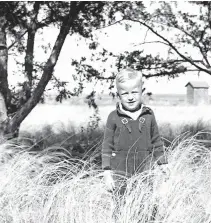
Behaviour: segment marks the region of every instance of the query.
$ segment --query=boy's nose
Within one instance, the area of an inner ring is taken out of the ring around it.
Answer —
[[[131,101],[134,99],[133,95],[132,94],[128,94],[128,100]]]

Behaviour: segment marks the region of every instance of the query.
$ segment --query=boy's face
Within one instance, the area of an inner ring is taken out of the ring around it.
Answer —
[[[137,110],[139,109],[142,102],[142,90],[141,83],[133,80],[127,80],[126,82],[118,84],[118,93],[122,104],[125,109],[132,112]]]

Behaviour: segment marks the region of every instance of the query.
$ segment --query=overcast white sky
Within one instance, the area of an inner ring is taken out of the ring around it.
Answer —
[[[133,44],[137,44],[144,40],[145,34],[145,30],[141,29],[139,25],[134,25],[130,31],[126,31],[124,27],[116,25],[97,32],[101,46],[115,53],[122,52],[126,50],[130,50],[134,47]],[[76,36],[68,36],[62,49],[60,57],[56,66],[55,75],[60,78],[72,82],[71,86],[74,86],[71,75],[74,69],[71,66],[71,59],[75,58],[78,59],[82,56],[86,56],[90,55],[90,51],[82,39],[80,42],[76,42]],[[211,76],[206,74],[202,74],[199,76],[195,74],[188,73],[188,75],[181,75],[180,77],[170,80],[166,77],[156,79],[152,78],[145,81],[145,86],[149,92],[151,92],[154,94],[185,94],[186,90],[185,86],[188,81],[196,80],[205,81],[211,86]],[[39,43],[49,43],[53,44],[59,31],[54,28],[45,29],[44,36],[37,36],[36,39],[35,53],[35,57],[38,61],[42,62],[46,61],[48,55],[45,55],[42,48],[38,47]],[[167,49],[165,49],[164,45],[152,44],[148,44],[145,49],[149,53],[159,53],[162,55],[167,53]],[[14,61],[10,57],[9,64],[9,73],[15,69]],[[18,79],[14,76],[10,76],[10,82],[14,83]],[[148,42],[154,38],[152,35],[148,34],[147,38]],[[94,87],[91,84],[88,88],[88,91]],[[103,86],[97,86],[100,90]],[[104,35],[106,31],[107,35]],[[18,77],[19,80],[22,77]]]

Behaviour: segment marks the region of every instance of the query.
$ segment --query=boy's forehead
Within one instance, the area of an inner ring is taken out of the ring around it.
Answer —
[[[130,80],[128,80],[122,83],[117,84],[119,85],[118,88],[123,90],[127,89],[131,89],[140,88],[141,86],[141,85],[140,81]]]

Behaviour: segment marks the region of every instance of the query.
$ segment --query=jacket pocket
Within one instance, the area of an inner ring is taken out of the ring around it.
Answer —
[[[114,133],[114,146],[115,150],[119,150],[120,134],[121,136],[122,131],[122,127],[118,127],[117,125],[115,132]]]

